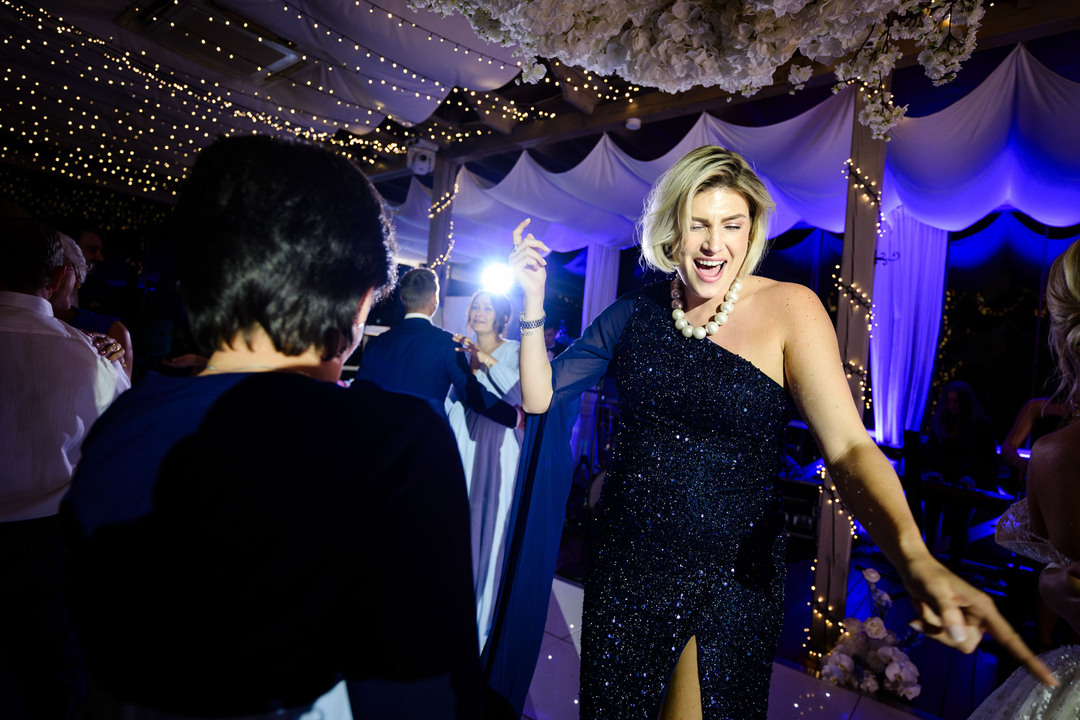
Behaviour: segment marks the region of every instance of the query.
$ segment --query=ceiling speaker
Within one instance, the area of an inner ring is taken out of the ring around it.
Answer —
[[[409,142],[407,146],[407,166],[415,175],[426,175],[432,172],[434,167],[437,145],[425,139],[417,138]]]

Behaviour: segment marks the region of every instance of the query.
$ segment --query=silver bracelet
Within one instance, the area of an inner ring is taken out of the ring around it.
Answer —
[[[541,318],[534,320],[526,320],[524,311],[523,310],[519,316],[519,326],[520,330],[527,330],[542,329],[546,321],[546,314],[542,315]]]
[[[523,336],[538,334],[543,331],[543,325],[530,329],[523,329],[520,331],[520,335]]]

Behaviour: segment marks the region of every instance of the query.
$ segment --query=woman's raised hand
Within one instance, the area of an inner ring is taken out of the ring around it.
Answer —
[[[465,352],[468,356],[471,369],[475,372],[483,368],[489,369],[498,362],[488,353],[482,350],[476,342],[466,335],[454,333],[452,336],[453,341],[461,345],[456,350],[460,352]]]
[[[544,294],[546,279],[546,261],[543,255],[551,251],[531,234],[521,236],[532,220],[526,218],[513,231],[514,249],[509,256],[508,263],[523,291],[522,323],[529,323],[527,330],[522,330],[519,363],[523,410],[529,413],[542,413],[547,411],[552,397],[552,373],[543,338],[542,327],[544,317]]]
[[[542,242],[538,240],[530,233],[523,237],[522,234],[530,223],[531,219],[527,218],[517,226],[513,232],[514,247],[508,258],[508,263],[517,281],[521,287],[526,297],[534,297],[543,295],[546,278],[546,260],[544,255],[550,253],[550,249]]]

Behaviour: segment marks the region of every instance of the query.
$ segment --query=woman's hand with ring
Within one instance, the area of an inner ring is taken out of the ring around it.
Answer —
[[[93,345],[100,355],[110,362],[119,360],[122,366],[126,367],[124,355],[124,349],[122,345],[111,337],[97,333],[87,333],[91,340]]]

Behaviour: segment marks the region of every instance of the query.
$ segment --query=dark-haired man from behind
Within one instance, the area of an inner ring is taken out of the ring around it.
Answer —
[[[502,425],[517,427],[521,418],[520,411],[487,391],[472,374],[464,353],[460,352],[450,333],[433,325],[431,317],[439,307],[439,286],[436,272],[426,268],[415,268],[401,277],[398,293],[406,310],[405,318],[384,333],[370,340],[362,353],[357,379],[371,381],[384,389],[423,397],[442,413],[451,384],[468,407]]]
[[[72,616],[88,675],[86,717],[95,720],[214,718],[221,720],[297,720],[301,717],[371,718],[471,720],[479,715],[481,685],[471,575],[468,506],[456,444],[443,417],[419,399],[389,393],[367,382],[361,390],[338,386],[343,361],[355,351],[372,302],[394,286],[393,234],[380,197],[355,164],[322,146],[255,136],[220,138],[200,152],[183,185],[172,217],[178,276],[193,346],[209,362],[197,376],[168,377],[151,373],[103,415],[91,433],[61,513],[70,551]]]

